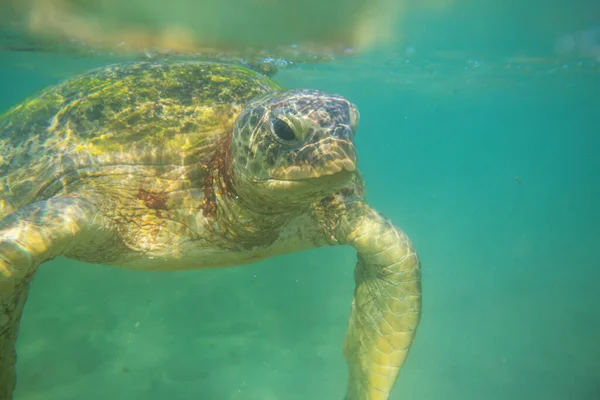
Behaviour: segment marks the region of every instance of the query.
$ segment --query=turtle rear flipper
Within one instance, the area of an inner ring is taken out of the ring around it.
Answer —
[[[84,201],[71,197],[60,197],[34,203],[20,209],[0,220],[0,400],[11,400],[16,379],[15,368],[16,356],[15,349],[21,316],[26,301],[29,284],[33,277],[38,266],[42,263],[67,252],[76,246],[82,239],[87,242],[92,238],[102,239],[103,218],[99,218],[95,207]]]

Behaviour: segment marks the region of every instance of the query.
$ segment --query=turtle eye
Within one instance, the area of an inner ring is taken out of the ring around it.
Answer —
[[[280,119],[272,116],[271,121],[274,133],[280,138],[284,140],[289,141],[293,140],[297,137],[292,129],[287,123]]]

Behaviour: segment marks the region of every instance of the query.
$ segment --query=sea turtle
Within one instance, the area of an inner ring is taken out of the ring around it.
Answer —
[[[29,285],[39,265],[60,255],[85,262],[149,270],[175,270],[232,266],[251,263],[275,255],[328,245],[351,245],[357,250],[354,297],[344,350],[350,372],[345,400],[386,400],[415,336],[421,309],[419,258],[407,235],[365,202],[363,181],[356,167],[354,138],[360,118],[357,108],[342,96],[309,89],[284,90],[270,78],[242,66],[215,62],[187,61],[146,61],[110,65],[72,78],[47,89],[0,116],[0,400],[11,399],[15,383],[15,343]]]

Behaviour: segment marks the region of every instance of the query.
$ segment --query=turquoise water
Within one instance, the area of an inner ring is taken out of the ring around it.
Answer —
[[[441,400],[500,399],[592,400],[600,398],[600,250],[600,134],[600,65],[590,56],[520,60],[506,56],[505,50],[520,37],[513,32],[495,56],[490,48],[482,58],[476,49],[486,47],[483,40],[473,40],[473,48],[450,57],[404,53],[389,49],[322,64],[305,64],[280,71],[274,78],[286,87],[312,87],[341,93],[354,102],[362,113],[357,140],[360,167],[366,179],[369,202],[406,231],[415,243],[423,262],[423,318],[413,347],[391,399]],[[275,258],[241,268],[167,273],[149,273],[87,265],[60,259],[42,266],[34,281],[21,325],[16,400],[122,399],[291,400],[343,399],[347,372],[341,350],[352,298],[354,254],[350,248],[325,248]],[[93,67],[116,61],[111,58],[3,51],[0,55],[0,109],[4,110],[31,92]],[[541,37],[534,37],[528,45],[533,49]]]

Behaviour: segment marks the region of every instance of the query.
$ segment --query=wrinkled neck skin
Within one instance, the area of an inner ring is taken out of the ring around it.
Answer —
[[[225,145],[220,148],[213,163],[209,166],[209,182],[211,186],[205,189],[208,197],[213,197],[209,203],[214,208],[210,211],[215,221],[216,234],[220,235],[229,243],[234,243],[236,247],[247,250],[265,247],[273,243],[277,239],[280,228],[305,211],[310,207],[310,203],[304,204],[282,202],[268,197],[261,189],[260,182],[250,182],[240,176],[236,176],[232,167],[230,146]]]

